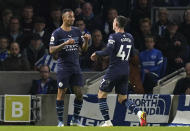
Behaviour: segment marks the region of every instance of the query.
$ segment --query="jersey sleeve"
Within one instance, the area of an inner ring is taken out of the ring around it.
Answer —
[[[54,46],[58,45],[58,37],[56,32],[53,32],[51,36],[49,46]]]
[[[99,56],[106,56],[111,55],[112,51],[113,52],[115,44],[115,41],[112,35],[110,35],[108,41],[107,46],[104,50],[100,51],[96,51],[96,54]]]

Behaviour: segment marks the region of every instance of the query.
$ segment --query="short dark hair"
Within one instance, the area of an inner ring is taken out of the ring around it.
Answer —
[[[46,25],[46,21],[45,18],[38,16],[34,18],[34,23],[45,23]]]
[[[46,64],[42,64],[39,68],[40,73],[42,71],[40,70],[44,67],[48,67],[48,71],[50,72],[50,67]]]
[[[34,34],[31,35],[31,39],[29,40],[36,40],[34,41],[41,40],[41,38],[39,34],[34,33]]]
[[[127,26],[128,20],[126,17],[122,16],[117,16],[116,19],[119,25],[117,25],[121,28],[125,28],[126,24]]]
[[[142,20],[141,18],[139,22],[140,26],[144,23],[148,23],[151,27],[151,22],[149,18],[143,18]]]
[[[8,43],[9,41],[9,40],[8,36],[4,35],[2,35],[1,34],[0,39],[7,39]]]
[[[84,18],[81,16],[77,16],[75,20],[75,22],[78,21],[84,21]]]
[[[65,9],[62,11],[62,15],[63,15],[67,12],[73,12],[73,10],[68,8],[69,9]]]
[[[149,34],[150,35],[146,35],[144,39],[145,39],[145,41],[148,39],[153,39],[154,43],[155,41],[155,37],[153,35]]]
[[[26,9],[33,9],[33,6],[29,4],[25,4],[27,5],[24,5],[23,10]]]

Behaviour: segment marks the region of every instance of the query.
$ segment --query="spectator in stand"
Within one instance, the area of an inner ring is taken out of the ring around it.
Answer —
[[[34,70],[34,66],[35,62],[36,62],[43,56],[48,53],[48,50],[45,48],[43,43],[42,42],[41,37],[37,34],[33,34],[33,35],[30,41],[30,45],[24,50],[25,57],[26,55],[30,63],[31,69]]]
[[[158,14],[158,20],[153,26],[153,30],[157,36],[162,37],[165,35],[167,24],[168,26],[169,21],[168,12],[167,8],[160,8]]]
[[[145,19],[141,19],[140,22],[139,27],[140,25],[140,31],[135,33],[134,34],[134,38],[135,42],[134,42],[136,49],[140,50],[138,51],[140,52],[146,49],[145,44],[145,36],[148,35],[153,35],[153,34],[151,30],[151,22],[149,18],[143,18]]]
[[[139,31],[139,24],[140,20],[144,18],[149,18],[150,20],[150,14],[151,16],[150,9],[151,9],[149,5],[148,0],[138,0],[137,3],[137,4],[134,10],[132,11],[131,15],[130,19],[131,17],[131,31],[134,32]]]
[[[10,40],[10,42],[16,42],[21,46],[19,46],[21,49],[22,50],[27,47],[26,46],[25,43],[24,45],[25,40],[24,36],[20,28],[21,28],[20,25],[20,21],[18,17],[11,17],[10,21],[9,30],[8,34],[7,34]]]
[[[105,46],[105,42],[104,44],[102,37],[103,39],[101,31],[97,29],[93,31],[92,36],[92,44],[89,48],[87,52],[87,55],[86,62],[85,62],[90,69],[97,71],[101,71],[105,69],[106,67],[106,65],[105,64],[108,63],[106,59],[107,58],[109,57],[107,57],[99,58],[98,61],[95,62],[91,61],[90,57],[95,51],[102,50]],[[104,59],[105,61],[102,60]],[[104,67],[103,65],[104,64]]]
[[[95,15],[100,15],[98,14],[102,13],[102,8],[103,4],[102,6],[103,2],[104,1],[106,0],[78,0],[80,1],[80,5],[82,5],[87,2],[90,2],[93,8],[93,11]],[[109,0],[109,1],[110,1],[111,0]],[[109,5],[108,4],[108,6],[109,6]]]
[[[186,38],[187,39],[187,43],[190,47],[190,9],[187,9],[184,13],[184,21],[180,26],[179,28],[179,32],[183,34]]]
[[[13,12],[9,9],[5,9],[1,14],[1,19],[2,17],[0,24],[0,34],[4,34],[8,33],[10,19],[13,15]]]
[[[8,58],[2,63],[3,70],[8,71],[25,71],[30,70],[29,62],[28,61],[25,56],[23,56],[20,52],[20,48],[18,43],[16,42],[12,42],[10,45],[10,54]]]
[[[54,6],[56,7],[52,7],[50,14],[50,19],[47,21],[49,21],[47,25],[47,26],[49,29],[50,33],[54,31],[56,29],[61,26],[62,22],[61,9],[59,6]]]
[[[33,6],[31,5],[25,5],[23,9],[22,16],[22,20],[23,20],[21,25],[23,30],[23,33],[31,33],[33,29],[33,13],[34,15],[33,10]]]
[[[93,8],[91,4],[92,3],[87,2],[85,3],[84,3],[82,7],[82,11],[81,15],[85,22],[86,26],[86,27],[90,32],[94,30],[95,28],[94,19],[95,21],[94,13],[93,12]]]
[[[182,95],[186,94],[190,95],[190,62],[188,62],[187,64],[186,62],[185,69],[186,73],[186,77],[179,79],[177,82],[173,92],[174,95]]]
[[[98,26],[97,25],[98,30],[99,28],[103,34],[103,37],[105,40],[106,41],[108,37],[111,33],[114,33],[112,25],[113,26],[113,24],[112,24],[114,19],[118,16],[118,13],[116,9],[112,8],[110,8],[107,12],[106,18],[103,17],[102,20],[97,19],[96,22]]]
[[[160,78],[162,66],[163,66],[163,57],[161,51],[154,48],[155,43],[154,41],[154,37],[150,35],[149,35],[145,37],[145,44],[147,49],[144,51],[140,52],[139,58],[140,58],[141,69],[142,75],[143,85],[145,93],[150,94],[152,93],[153,89],[153,88],[156,84],[157,80]]]
[[[169,22],[169,24],[167,26],[167,30],[165,36],[161,39],[159,41],[157,45],[157,48],[161,50],[164,56],[167,57],[168,64],[167,69],[167,74],[169,74],[184,66],[187,61],[188,55],[187,44],[186,39],[182,34],[177,32],[178,28],[178,27],[177,23],[173,22]]]
[[[131,12],[134,7],[134,4],[135,6],[137,0],[103,0],[101,1],[102,3],[104,16],[106,11],[107,13],[107,10],[111,7],[117,10],[118,12],[118,14],[128,17],[130,16]],[[91,0],[93,1],[95,0]]]
[[[58,54],[54,54],[53,56],[49,54],[46,54],[38,60],[35,64],[35,70],[39,70],[42,65],[46,65],[49,66],[50,70],[50,72],[57,72],[57,64]]]
[[[85,34],[90,34],[90,32],[86,29],[86,25],[83,19],[84,18],[79,17],[77,18],[76,18],[75,22],[75,26],[79,28],[83,36]],[[80,49],[80,59],[79,57],[80,61],[80,65],[82,70],[86,70],[87,69],[88,71],[88,65],[86,60],[87,54],[87,52],[82,52]],[[90,47],[92,43],[91,39],[90,41],[89,39],[88,47]]]
[[[84,18],[79,17],[77,18],[76,18],[75,22],[75,26],[79,28],[82,34],[83,35],[87,33],[88,34],[89,34],[91,33],[87,30],[86,25],[83,19]]]
[[[7,60],[7,58],[9,54],[8,48],[9,44],[9,39],[5,36],[0,36],[0,63],[4,61],[6,58]]]
[[[42,65],[40,68],[40,73],[41,79],[37,80],[33,80],[31,89],[30,90],[29,94],[33,95],[40,94],[56,94],[57,92],[57,84],[56,80],[52,79],[50,76],[50,70],[48,66],[46,65]]]
[[[43,42],[45,47],[48,48],[49,48],[49,45],[51,34],[47,28],[46,27],[46,22],[44,18],[42,17],[36,17],[34,20],[34,26],[33,33],[34,33],[38,34],[41,38],[42,42]]]

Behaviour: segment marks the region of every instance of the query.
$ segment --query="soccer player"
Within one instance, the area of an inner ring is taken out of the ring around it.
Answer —
[[[107,47],[102,51],[97,51],[91,55],[91,59],[94,61],[96,60],[98,56],[105,56],[109,55],[110,57],[110,64],[106,73],[101,83],[101,85],[98,94],[99,104],[100,110],[104,119],[105,119],[105,123],[101,126],[105,127],[106,126],[113,126],[109,116],[108,108],[106,100],[107,98],[107,93],[112,91],[112,90],[115,85],[115,90],[118,95],[118,102],[129,108],[129,109],[133,111],[138,115],[140,122],[141,126],[145,126],[146,124],[146,113],[141,111],[137,109],[135,104],[127,98],[128,84],[129,65],[128,61],[130,55],[133,55],[134,49],[134,40],[131,34],[125,32],[124,29],[127,23],[127,19],[123,16],[117,16],[114,20],[113,25],[113,29],[115,33],[110,35],[108,41]]]
[[[58,53],[57,70],[57,76],[58,90],[56,103],[56,107],[58,118],[58,127],[60,127],[64,126],[63,121],[64,102],[64,98],[67,88],[71,86],[73,91],[76,96],[75,100],[74,101],[74,114],[70,125],[76,125],[80,126],[80,123],[78,118],[82,106],[83,100],[81,89],[83,85],[82,75],[79,63],[79,45],[83,49],[81,50],[86,51],[88,47],[88,42],[90,38],[90,35],[86,34],[82,36],[80,30],[75,27],[72,26],[74,22],[75,19],[73,11],[70,9],[64,9],[62,13],[62,18],[63,22],[62,25],[53,32],[51,37],[49,50],[51,54]]]

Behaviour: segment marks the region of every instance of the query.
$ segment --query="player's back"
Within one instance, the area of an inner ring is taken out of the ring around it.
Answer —
[[[129,67],[127,66],[129,66],[128,61],[131,54],[131,53],[135,52],[133,51],[134,49],[133,43],[134,41],[132,35],[128,33],[119,33],[121,32],[112,34],[112,38],[114,42],[114,48],[112,53],[110,57],[110,62],[109,69],[107,69],[115,74],[128,74]],[[108,42],[109,44],[109,41]]]

